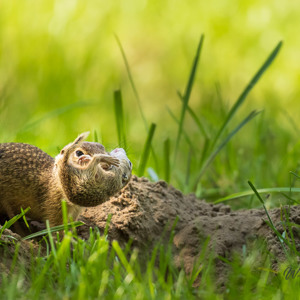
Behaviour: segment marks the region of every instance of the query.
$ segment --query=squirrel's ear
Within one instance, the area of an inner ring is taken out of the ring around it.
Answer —
[[[83,132],[85,133],[81,133],[74,141],[73,144],[76,145],[87,138],[89,136],[90,132]]]
[[[81,134],[74,140],[74,141],[66,146],[61,150],[60,154],[63,155],[65,154],[66,156],[70,155],[71,151],[73,151],[78,145],[79,144],[87,138],[90,132],[85,132]]]

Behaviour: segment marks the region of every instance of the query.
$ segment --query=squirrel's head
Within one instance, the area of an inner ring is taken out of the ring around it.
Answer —
[[[108,153],[105,150],[104,146],[98,143],[88,142],[83,142],[90,133],[86,132],[79,135],[74,141],[63,148],[60,153],[55,159],[55,171],[57,172],[62,189],[67,199],[75,204],[82,206],[95,206],[102,203],[121,190],[129,181],[131,177],[132,165],[126,155],[125,149],[118,148]]]

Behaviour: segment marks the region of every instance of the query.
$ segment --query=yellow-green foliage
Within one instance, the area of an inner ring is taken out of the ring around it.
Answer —
[[[299,130],[291,120],[297,120],[299,91],[298,53],[300,20],[298,16],[298,2],[294,0],[283,3],[279,1],[199,1],[103,1],[61,0],[29,1],[3,0],[0,4],[0,140],[29,142],[37,145],[53,155],[80,132],[88,130],[96,131],[99,141],[111,148],[118,145],[113,96],[116,89],[122,89],[125,130],[129,155],[137,169],[147,134],[115,35],[120,39],[128,61],[133,79],[141,101],[141,106],[148,123],[156,123],[157,127],[153,141],[154,147],[157,151],[157,166],[151,157],[147,167],[153,167],[160,178],[164,178],[164,171],[156,168],[163,165],[163,146],[165,139],[170,138],[171,155],[174,150],[177,125],[168,112],[167,105],[179,121],[182,106],[176,91],[184,92],[194,56],[201,33],[205,34],[204,44],[189,104],[202,121],[208,133],[212,135],[220,128],[229,110],[253,75],[279,40],[284,40],[283,48],[278,58],[249,96],[231,130],[253,109],[265,109],[264,113],[248,125],[245,134],[240,134],[217,159],[213,166],[213,187],[231,187],[230,192],[239,191],[242,186],[247,186],[246,180],[258,176],[257,181],[260,185],[271,186],[275,175],[280,174],[273,184],[288,185],[288,171],[297,167],[298,148],[296,144]],[[187,168],[189,147],[182,138],[177,162],[181,166],[175,175],[172,167],[171,182],[183,189]],[[184,121],[184,128],[195,145],[195,153],[201,152],[204,147],[204,140],[193,120],[188,115]],[[261,159],[259,168],[250,163],[255,157]],[[212,183],[211,179],[203,177],[205,187]],[[276,168],[269,166],[268,160],[271,156]],[[193,161],[190,173],[196,172]],[[197,155],[191,151],[191,160]]]

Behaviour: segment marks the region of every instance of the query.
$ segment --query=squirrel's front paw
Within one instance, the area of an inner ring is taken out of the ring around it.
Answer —
[[[119,166],[120,162],[118,158],[113,157],[109,155],[98,154],[100,155],[95,155],[96,158],[101,165],[102,168],[107,169],[111,166],[113,165],[117,167]]]

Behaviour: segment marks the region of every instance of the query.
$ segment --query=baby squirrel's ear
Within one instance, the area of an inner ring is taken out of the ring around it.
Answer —
[[[67,155],[69,155],[71,151],[73,151],[78,145],[79,144],[87,138],[90,132],[85,132],[81,134],[80,134],[74,141],[66,146],[61,150],[60,154],[63,155],[67,152]]]
[[[74,141],[73,144],[76,145],[87,138],[89,136],[90,132],[83,132],[85,133],[81,133]]]

